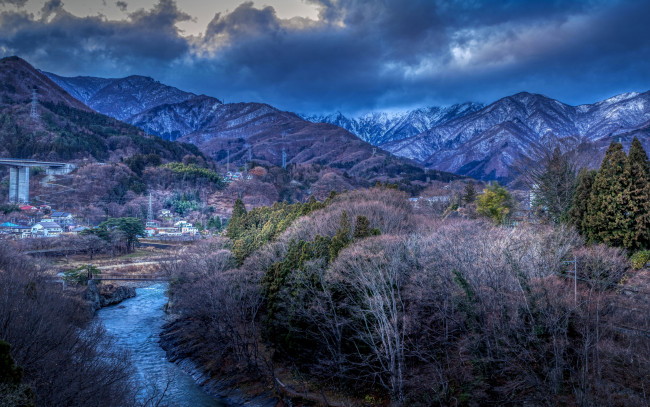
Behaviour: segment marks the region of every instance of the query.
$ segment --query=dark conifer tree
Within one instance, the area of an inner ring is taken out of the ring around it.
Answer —
[[[227,235],[229,238],[234,239],[238,237],[244,219],[247,213],[245,206],[242,200],[238,198],[234,203],[232,215],[229,224],[228,223]]]
[[[347,212],[348,211],[343,211],[341,215],[339,227],[336,234],[332,239],[330,245],[330,261],[333,261],[338,255],[340,251],[348,245],[351,239],[351,226]]]
[[[568,216],[567,212],[571,206],[576,186],[576,169],[567,156],[563,154],[558,146],[551,153],[547,153],[542,161],[542,165],[539,169],[531,171],[532,186],[535,192],[535,198],[531,206],[536,207],[545,213],[549,220],[555,223],[562,221],[566,221]]]
[[[367,217],[359,214],[356,218],[354,234],[354,238],[363,238],[367,237],[371,235],[370,223]]]
[[[596,170],[589,170],[584,168],[579,171],[576,190],[573,199],[571,207],[568,214],[570,224],[574,225],[581,234],[585,234],[588,226],[586,216],[592,188],[596,174]]]
[[[463,198],[463,201],[467,204],[473,203],[476,200],[477,194],[474,183],[470,180],[465,186]]]
[[[629,220],[630,226],[625,235],[624,242],[625,247],[631,250],[636,250],[648,248],[650,243],[650,167],[646,153],[638,139],[635,137],[630,148],[627,163],[624,174],[624,200],[627,204],[625,213]]]
[[[612,142],[607,151],[600,168],[595,177],[587,210],[586,225],[586,235],[589,241],[596,242],[602,242],[612,246],[622,246],[627,232],[631,225],[629,219],[625,214],[627,207],[623,192],[624,186],[623,177],[627,161],[627,157],[620,143]]]

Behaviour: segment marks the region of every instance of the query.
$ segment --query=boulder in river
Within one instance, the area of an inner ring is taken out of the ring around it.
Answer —
[[[100,308],[120,303],[124,300],[130,298],[135,297],[136,293],[135,288],[126,286],[120,286],[112,284],[103,284],[97,285],[94,281],[90,280],[86,289],[83,294],[83,299],[88,302],[93,312],[95,312]]]

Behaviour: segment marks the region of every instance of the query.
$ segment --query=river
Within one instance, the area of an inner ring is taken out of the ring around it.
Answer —
[[[140,383],[149,387],[149,393],[152,385],[161,393],[168,382],[169,385],[163,404],[176,407],[193,406],[204,407],[225,406],[229,405],[222,401],[205,393],[192,377],[177,366],[166,359],[165,351],[158,344],[160,332],[165,321],[165,315],[163,307],[167,300],[165,293],[167,284],[155,284],[150,286],[136,289],[137,296],[124,301],[118,305],[105,308],[98,311],[97,316],[104,324],[108,333],[116,337],[120,345],[130,350]]]

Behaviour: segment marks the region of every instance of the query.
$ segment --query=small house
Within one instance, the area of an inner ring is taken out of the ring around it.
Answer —
[[[19,206],[19,208],[21,211],[31,213],[36,212],[39,210],[35,207],[30,205],[21,205],[23,206]]]
[[[84,226],[71,226],[69,230],[72,233],[76,235],[85,230],[89,229],[88,227]]]
[[[186,224],[181,227],[181,233],[184,234],[188,234],[194,236],[197,232],[198,234],[198,229],[194,226],[190,224]]]
[[[12,236],[16,239],[23,239],[31,237],[31,233],[32,227],[23,225],[17,225],[14,227],[12,227],[11,232]]]
[[[158,211],[158,217],[161,218],[171,218],[172,216],[172,214],[170,210],[168,209],[162,209]]]
[[[74,223],[74,217],[71,213],[67,212],[54,211],[56,212],[52,212],[51,216],[50,216],[52,220],[60,225],[64,226],[67,225]]]
[[[63,230],[59,224],[54,222],[39,222],[31,227],[31,232],[32,236],[37,237],[56,237],[60,235],[63,231]]]
[[[160,221],[154,220],[150,220],[146,222],[146,227],[149,228],[158,228],[160,225]]]

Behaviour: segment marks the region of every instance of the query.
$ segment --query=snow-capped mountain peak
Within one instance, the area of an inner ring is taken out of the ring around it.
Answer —
[[[414,136],[433,127],[444,123],[455,118],[474,112],[482,108],[481,104],[468,102],[445,107],[426,107],[402,111],[391,111],[387,112],[379,111],[370,112],[360,115],[348,117],[340,112],[323,115],[301,115],[304,119],[314,122],[330,123],[342,127],[367,142],[377,145]]]

